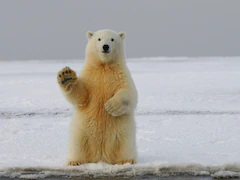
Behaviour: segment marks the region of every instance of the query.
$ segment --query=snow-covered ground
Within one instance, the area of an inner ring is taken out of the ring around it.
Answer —
[[[215,177],[240,177],[240,58],[141,58],[128,60],[128,65],[131,71],[139,93],[139,103],[136,112],[138,156],[138,163],[134,165],[110,165],[102,163],[84,165],[77,167],[65,167],[66,159],[67,143],[72,111],[71,105],[64,99],[56,82],[56,74],[61,68],[68,66],[79,72],[83,65],[83,61],[0,61],[0,176],[6,176],[28,178],[46,177],[53,175],[86,176],[90,175],[99,176],[110,176],[123,175],[127,176],[149,174],[162,176],[173,175],[211,175]]]

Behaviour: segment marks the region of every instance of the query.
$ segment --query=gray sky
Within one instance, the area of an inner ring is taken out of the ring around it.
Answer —
[[[99,1],[88,0],[84,1],[80,0],[0,0],[0,60],[23,59],[75,59],[84,58],[85,54],[85,47],[87,42],[86,35],[86,31],[90,30],[95,31],[101,29],[111,29],[117,31],[124,31],[127,33],[126,40],[126,52],[128,57],[178,56],[240,56],[240,0],[136,0],[103,0]]]

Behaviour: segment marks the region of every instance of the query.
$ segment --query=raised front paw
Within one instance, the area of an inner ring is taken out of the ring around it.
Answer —
[[[74,71],[68,67],[63,68],[61,71],[59,71],[57,76],[58,82],[60,85],[65,87],[66,86],[67,86],[72,83],[74,84],[77,80],[77,77],[75,71]]]
[[[105,106],[106,111],[113,116],[120,116],[126,113],[128,106],[129,102],[126,100],[117,100],[113,98],[112,98],[106,102],[104,106]]]

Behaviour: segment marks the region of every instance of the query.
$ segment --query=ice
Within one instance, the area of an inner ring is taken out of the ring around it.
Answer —
[[[240,167],[240,61],[238,57],[232,58],[228,57],[222,58],[218,57],[192,58],[171,58],[159,57],[157,58],[150,58],[128,59],[128,65],[131,71],[139,93],[139,102],[136,112],[138,159],[138,163],[134,165],[127,164],[122,166],[118,165],[109,165],[102,162],[94,164],[88,164],[77,167],[66,167],[66,158],[69,129],[72,113],[71,105],[67,103],[57,85],[56,74],[61,68],[68,66],[79,72],[83,66],[83,61],[72,60],[68,61],[0,61],[0,176],[25,178],[30,179],[42,178],[52,176],[82,176],[86,177],[123,176],[131,176],[151,174],[160,176],[183,175],[210,176],[218,178],[239,177]]]

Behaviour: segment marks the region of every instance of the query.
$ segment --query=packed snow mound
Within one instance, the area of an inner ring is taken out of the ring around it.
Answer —
[[[132,164],[118,165],[111,165],[104,163],[98,163],[94,164],[92,163],[87,164],[75,167],[18,167],[6,168],[0,169],[0,177],[5,177],[27,179],[34,179],[50,177],[91,177],[95,178],[106,177],[128,177],[150,175],[162,177],[177,176],[211,176],[215,178],[235,178],[240,177],[240,165],[236,164],[232,164],[221,166],[203,166],[196,164],[188,164],[170,165],[142,164],[130,165]]]
[[[229,179],[230,178],[240,178],[240,172],[225,171],[220,171],[215,173],[211,176],[214,178],[220,179],[223,178]]]

